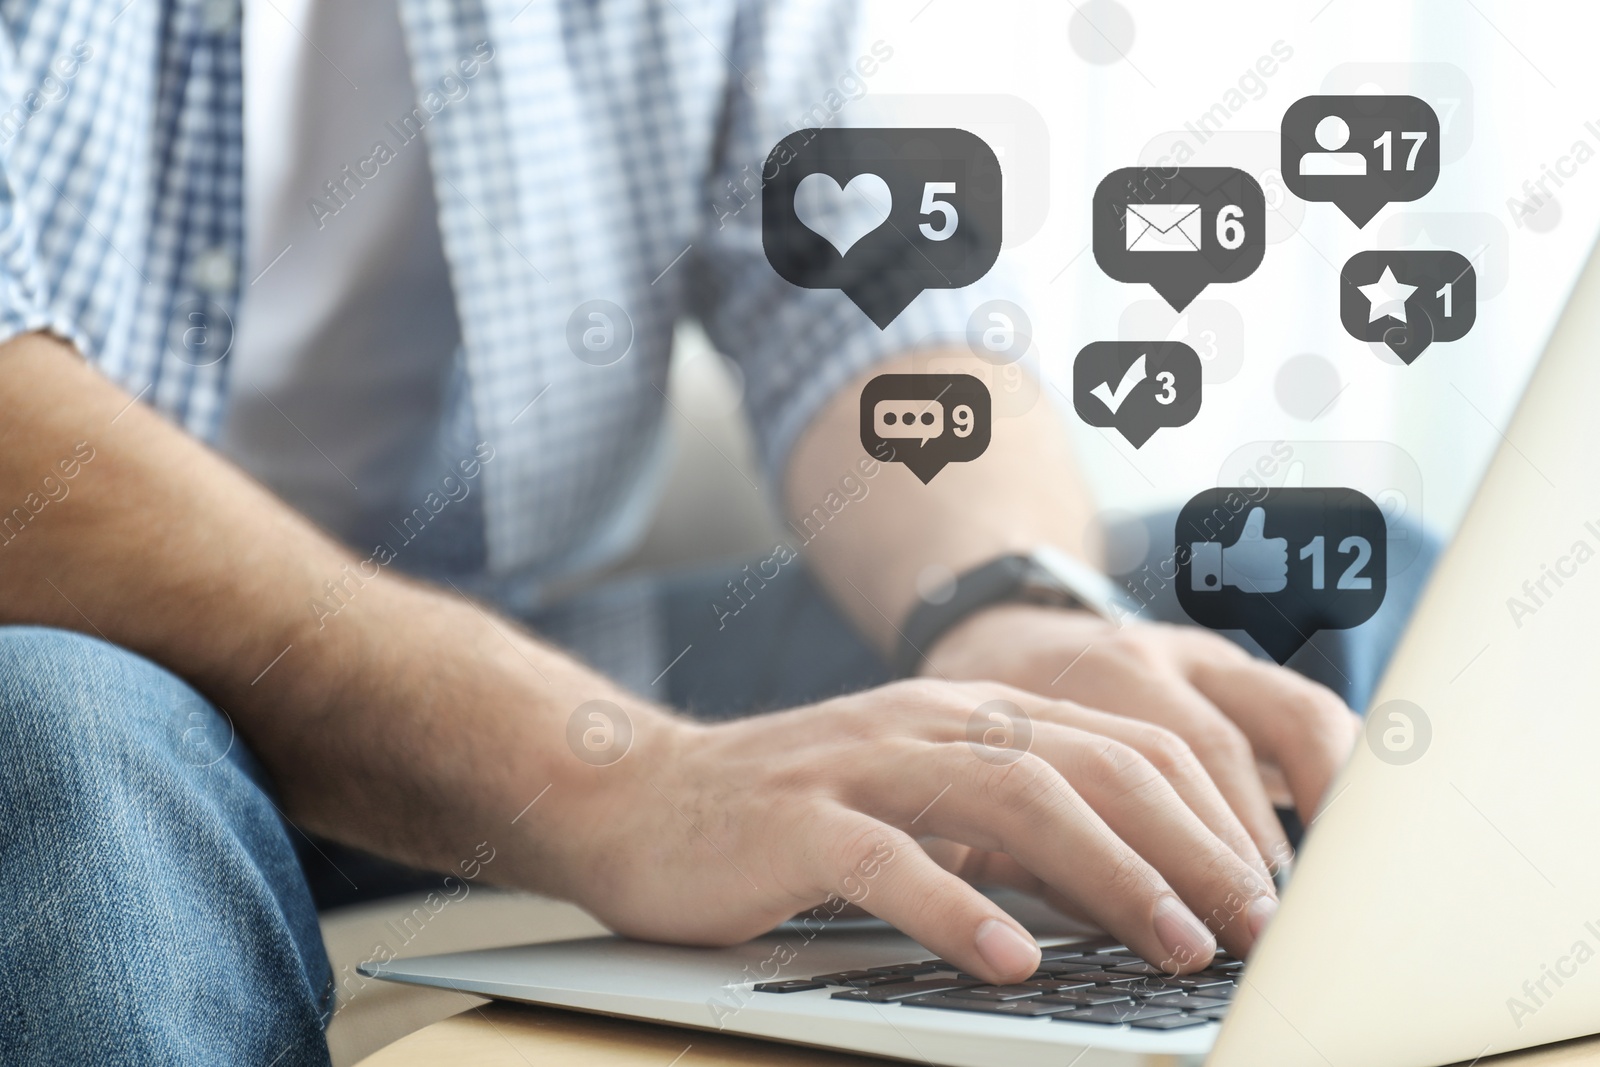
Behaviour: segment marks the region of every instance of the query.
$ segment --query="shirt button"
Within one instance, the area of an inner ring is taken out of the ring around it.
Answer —
[[[231,295],[237,279],[237,272],[233,255],[223,248],[213,248],[200,253],[193,262],[191,267],[193,283],[199,290],[215,295]]]
[[[224,34],[235,28],[239,22],[240,12],[239,0],[204,0],[201,7],[202,24],[206,31],[215,34]]]

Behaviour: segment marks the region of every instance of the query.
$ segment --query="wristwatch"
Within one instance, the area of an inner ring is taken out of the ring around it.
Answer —
[[[962,621],[986,607],[1002,603],[1023,603],[1085,610],[1120,625],[1137,617],[1143,605],[1110,579],[1088,565],[1051,546],[1038,546],[1029,552],[1004,555],[958,576],[953,594],[942,603],[920,602],[902,626],[893,666],[902,678],[915,674],[927,648]]]

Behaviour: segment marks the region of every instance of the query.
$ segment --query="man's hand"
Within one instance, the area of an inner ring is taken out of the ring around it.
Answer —
[[[587,769],[586,786],[552,790],[543,814],[552,832],[561,889],[619,932],[659,940],[727,944],[761,933],[833,895],[889,921],[941,956],[994,982],[1019,981],[1035,971],[1040,951],[1021,926],[967,883],[1020,887],[1105,928],[1151,962],[1184,973],[1209,963],[1218,940],[1236,955],[1248,951],[1277,901],[1243,828],[1187,747],[1169,731],[996,685],[901,682],[788,712],[712,726],[690,724],[645,710],[628,757],[607,767]],[[1032,744],[1015,759],[988,759],[968,739],[968,720],[979,705],[996,698],[1013,701],[1032,719]]]
[[[1286,789],[1303,820],[1309,821],[1359,733],[1359,721],[1330,690],[1291,671],[1257,660],[1219,636],[1198,629],[1163,625],[1136,625],[1119,628],[1089,613],[1023,605],[1002,605],[980,612],[948,632],[928,651],[925,673],[949,679],[991,678],[1056,699],[1067,699],[1165,727],[1187,742],[1249,832],[1261,854],[1274,869],[1290,861],[1290,850],[1273,810],[1273,794]]]

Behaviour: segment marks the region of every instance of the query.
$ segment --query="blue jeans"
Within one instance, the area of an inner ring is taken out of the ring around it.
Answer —
[[[132,653],[80,634],[32,627],[0,627],[0,915],[0,1057],[7,1063],[229,1064],[280,1067],[328,1063],[322,1028],[332,1007],[333,982],[317,923],[317,906],[334,902],[326,887],[348,887],[276,808],[269,779],[223,715],[179,678]],[[797,561],[761,587],[736,616],[722,611],[730,569],[721,567],[663,579],[657,602],[672,649],[694,646],[662,679],[673,704],[712,719],[809,702],[887,680],[890,673],[821,594]],[[1380,617],[1291,660],[1347,680],[1340,688],[1359,707],[1431,562],[1431,553],[1392,585]],[[369,898],[415,887],[430,876],[322,844]]]

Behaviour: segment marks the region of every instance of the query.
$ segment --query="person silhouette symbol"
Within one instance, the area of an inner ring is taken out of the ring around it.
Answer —
[[[1363,176],[1367,174],[1367,160],[1361,153],[1353,151],[1340,151],[1348,143],[1350,132],[1348,123],[1337,115],[1327,115],[1318,122],[1314,132],[1317,143],[1325,151],[1304,153],[1299,162],[1299,173],[1303,176]]]

